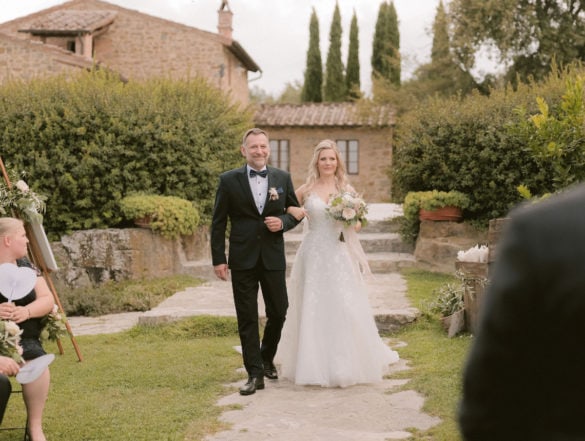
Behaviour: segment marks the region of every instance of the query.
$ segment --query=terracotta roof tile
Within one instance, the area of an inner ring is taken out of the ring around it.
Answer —
[[[112,23],[117,14],[113,11],[102,10],[88,11],[66,10],[58,10],[40,18],[36,21],[32,23],[29,29],[21,30],[21,32],[41,33],[46,32],[91,32],[104,26]]]
[[[385,127],[394,125],[394,112],[390,106],[378,106],[374,109],[369,110],[354,103],[310,103],[301,105],[289,104],[263,104],[259,106],[255,114],[254,120],[259,126],[272,127],[329,127],[350,126]]]

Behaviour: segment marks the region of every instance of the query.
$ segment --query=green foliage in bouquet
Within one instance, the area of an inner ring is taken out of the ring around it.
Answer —
[[[62,314],[58,309],[57,305],[54,305],[54,309],[41,320],[42,328],[40,338],[42,342],[49,341],[56,341],[58,340],[67,334],[67,331],[65,323],[65,318]]]
[[[0,320],[0,355],[12,358],[19,364],[24,362],[22,355],[22,349],[20,346],[20,336],[23,332],[15,322],[6,320]]]

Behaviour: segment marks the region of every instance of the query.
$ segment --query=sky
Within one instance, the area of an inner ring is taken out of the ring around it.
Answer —
[[[312,8],[315,8],[319,22],[320,42],[322,60],[325,64],[329,45],[329,31],[336,1],[339,5],[342,23],[342,60],[346,64],[351,19],[355,10],[358,22],[361,87],[368,95],[371,89],[371,57],[373,36],[379,7],[383,0],[228,0],[233,16],[233,37],[246,51],[261,69],[262,73],[249,73],[250,88],[257,87],[277,98],[289,83],[303,82],[309,39],[309,25]],[[439,0],[393,0],[399,21],[400,47],[402,58],[402,78],[407,79],[417,67],[430,59],[432,40],[431,30]],[[217,12],[221,0],[105,0],[110,3],[212,32],[217,33]],[[1,23],[66,2],[63,0],[0,0],[0,19]]]

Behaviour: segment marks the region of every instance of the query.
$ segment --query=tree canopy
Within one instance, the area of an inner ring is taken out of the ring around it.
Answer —
[[[495,60],[504,66],[506,79],[513,82],[517,79],[524,82],[532,78],[539,80],[545,78],[550,71],[554,61],[560,65],[566,65],[576,60],[585,60],[585,4],[579,0],[502,0],[496,1],[474,0],[452,0],[450,4],[450,18],[452,25],[452,47],[460,63],[469,72],[476,66],[478,55],[487,50]]]

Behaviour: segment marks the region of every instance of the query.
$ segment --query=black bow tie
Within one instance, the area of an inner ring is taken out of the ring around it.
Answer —
[[[249,177],[253,177],[257,175],[263,178],[266,178],[267,176],[268,171],[266,169],[261,171],[257,171],[253,169],[250,169],[249,175],[251,176]]]

